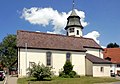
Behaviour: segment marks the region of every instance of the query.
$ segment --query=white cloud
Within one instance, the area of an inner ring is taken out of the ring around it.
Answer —
[[[37,31],[35,32],[39,32],[41,31]]]
[[[57,34],[54,32],[47,31],[47,33],[53,34]]]
[[[33,7],[29,9],[25,8],[23,9],[21,18],[22,18],[31,23],[32,24],[36,25],[40,25],[44,27],[49,26],[47,25],[52,25],[53,27],[54,28],[50,31],[47,31],[47,33],[58,34],[64,34],[63,31],[64,33],[64,29],[65,27],[67,22],[67,18],[71,13],[72,11],[67,12],[69,13],[63,12],[57,12],[59,11],[52,9],[54,8],[43,8]],[[84,36],[85,37],[94,39],[99,45],[100,41],[98,39],[100,35],[99,32],[95,31],[93,31]],[[75,8],[76,13],[81,17],[81,23],[84,27],[88,25],[88,22],[85,21],[85,13],[83,11],[79,11],[76,9]]]
[[[99,45],[100,41],[98,39],[98,38],[100,35],[100,33],[96,31],[93,31],[91,32],[86,35],[83,36],[85,37],[94,39]]]
[[[23,9],[22,16],[20,17],[24,18],[24,19],[32,24],[36,25],[40,25],[44,26],[44,27],[48,25],[52,25],[54,26],[53,29],[52,33],[62,34],[61,33],[63,32],[67,22],[67,17],[70,15],[71,11],[67,13],[65,12],[61,12],[61,13],[56,10],[55,10],[51,8],[41,8],[33,7],[29,9],[25,8]],[[75,10],[77,14],[81,17],[81,23],[83,26],[87,26],[88,24],[89,23],[85,22],[85,13],[82,11]]]
[[[101,46],[102,48],[106,48],[106,46]]]

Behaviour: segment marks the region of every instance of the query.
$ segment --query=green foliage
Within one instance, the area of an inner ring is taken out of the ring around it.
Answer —
[[[65,74],[64,71],[60,71],[59,73],[59,77],[66,78],[70,78],[70,76]]]
[[[57,77],[52,79],[54,80],[50,81],[36,81],[35,78],[31,77],[27,78],[18,78],[17,83],[18,84],[100,84],[98,83],[103,84],[105,84],[107,82],[109,84],[111,82],[119,81],[119,78],[118,80],[114,78],[108,77],[95,77],[81,76],[81,78],[63,78]]]
[[[66,61],[66,62],[63,67],[64,70],[59,72],[59,77],[68,78],[72,78],[79,77],[75,71],[73,71],[73,66],[70,61]]]
[[[77,74],[75,71],[71,71],[69,74],[70,78],[74,78]]]
[[[7,34],[6,38],[5,36],[3,40],[0,44],[0,58],[1,64],[5,67],[10,67],[10,66],[17,58],[17,54],[16,41],[16,35],[9,34],[8,36]]]
[[[120,47],[117,43],[109,43],[107,46],[107,48],[116,48]]]
[[[66,61],[66,62],[63,67],[65,75],[66,74],[68,74],[72,71],[73,67],[70,61]]]
[[[45,78],[51,78],[51,77],[53,74],[51,70],[51,67],[47,67],[42,64],[41,66],[39,62],[38,64],[34,64],[33,63],[32,68],[28,68],[29,72],[29,75],[34,77],[38,79],[36,80],[43,80]]]

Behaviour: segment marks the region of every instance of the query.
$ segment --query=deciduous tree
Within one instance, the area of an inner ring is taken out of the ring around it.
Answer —
[[[120,47],[117,43],[109,43],[107,46],[107,48],[116,48]]]
[[[6,67],[10,67],[10,66],[17,58],[17,54],[16,41],[16,35],[9,34],[8,36],[7,34],[6,38],[5,36],[3,40],[0,44],[0,56],[1,64]]]

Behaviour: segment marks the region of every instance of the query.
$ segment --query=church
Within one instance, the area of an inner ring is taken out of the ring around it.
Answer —
[[[67,60],[71,61],[71,62],[74,67],[73,66],[73,70],[77,72],[77,74],[81,76],[85,76],[102,77],[110,77],[110,68],[111,62],[108,61],[103,59],[103,55],[102,52],[103,50],[100,45],[96,43],[93,39],[83,37],[82,32],[83,28],[84,29],[81,23],[80,18],[77,14],[75,10],[76,9],[73,9],[70,15],[67,19],[67,24],[65,28],[66,31],[66,35],[52,34],[44,33],[40,32],[36,32],[20,30],[17,31],[17,39],[18,57],[18,77],[22,77],[27,76],[27,72],[29,71],[25,70],[30,67],[31,67],[32,64],[37,63],[37,65],[40,61],[40,64],[44,64],[46,66],[51,66],[54,73],[54,75],[58,76],[60,71],[62,70],[64,65]]]

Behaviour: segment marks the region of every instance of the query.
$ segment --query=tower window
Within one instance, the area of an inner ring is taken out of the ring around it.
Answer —
[[[77,35],[79,35],[79,30],[77,30]]]
[[[74,32],[74,28],[71,28],[69,29],[70,33]]]

